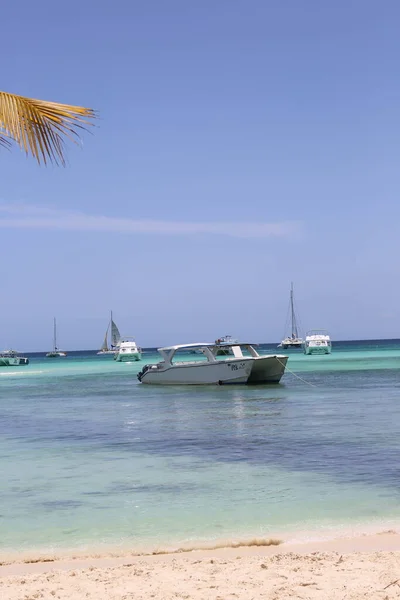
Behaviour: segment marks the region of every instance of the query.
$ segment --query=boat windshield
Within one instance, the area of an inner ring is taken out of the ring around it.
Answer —
[[[204,352],[202,348],[183,348],[176,350],[171,360],[171,364],[183,363],[190,362],[207,362],[208,359]]]
[[[217,345],[213,344],[198,344],[166,347],[157,349],[166,363],[175,364],[185,362],[214,362],[217,360],[228,360],[231,358],[256,357],[260,356],[252,344],[239,344],[232,344]]]
[[[237,357],[249,357],[254,356],[248,348],[250,347],[239,344],[226,346],[222,345],[216,346],[212,349],[213,354],[217,360],[225,360],[230,357],[232,358]]]

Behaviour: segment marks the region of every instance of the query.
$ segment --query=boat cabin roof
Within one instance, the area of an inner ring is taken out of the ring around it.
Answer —
[[[162,351],[167,351],[184,349],[199,348],[205,348],[203,347],[213,348],[221,346],[225,347],[242,346],[256,346],[259,344],[241,342],[235,341],[230,342],[224,342],[220,344],[213,342],[183,344],[166,347],[160,348],[157,350]]]
[[[230,360],[233,358],[244,358],[242,347],[243,347],[249,352],[251,356],[255,357],[259,356],[253,345],[246,343],[240,343],[236,342],[220,344],[212,343],[200,343],[182,344],[158,349],[158,351],[164,359],[165,363],[170,364],[177,351],[182,350],[187,350],[200,349],[202,353],[208,362],[215,362],[217,359],[218,349],[222,348],[225,350],[230,347],[232,348],[232,357],[225,356],[225,360]]]
[[[328,335],[328,331],[324,329],[314,329],[307,331],[306,335]]]

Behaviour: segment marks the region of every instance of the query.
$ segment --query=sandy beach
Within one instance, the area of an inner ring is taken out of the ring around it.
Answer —
[[[350,600],[372,598],[386,600],[400,597],[400,535],[395,530],[376,534],[344,539],[296,544],[286,544],[266,546],[249,546],[146,556],[137,556],[127,553],[121,556],[83,557],[56,559],[50,557],[16,562],[3,561],[0,567],[0,597],[9,600],[59,599],[134,600],[150,599],[163,600],[180,598],[198,600],[220,600],[240,598],[255,600],[259,598],[278,599],[292,598],[307,599],[316,598]]]

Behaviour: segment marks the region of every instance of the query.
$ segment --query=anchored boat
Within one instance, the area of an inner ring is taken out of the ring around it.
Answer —
[[[113,319],[112,311],[110,311],[110,320],[108,324],[103,343],[100,350],[96,353],[99,355],[115,355],[118,351],[121,339],[120,333],[118,328],[116,324]],[[108,336],[110,330],[110,346],[108,346]]]
[[[53,350],[45,355],[49,358],[53,358],[66,357],[67,353],[58,349],[57,344],[57,333],[56,320],[54,317],[53,326]]]
[[[303,343],[303,338],[299,337],[297,320],[294,307],[294,296],[293,283],[291,283],[290,300],[291,329],[291,334],[283,339],[279,346],[285,349],[290,348],[301,348]]]
[[[14,350],[6,350],[0,353],[0,366],[20,366],[29,364],[29,358],[20,356],[18,352]]]
[[[139,348],[133,338],[123,337],[120,342],[120,345],[113,359],[120,362],[137,361],[141,360],[141,348]]]
[[[221,349],[226,350],[228,345],[232,351],[232,355],[218,356],[222,345],[215,343],[201,343],[178,345],[157,349],[163,360],[156,364],[146,365],[138,375],[140,383],[166,385],[231,384],[250,384],[279,383],[284,373],[288,357],[284,355],[259,355],[252,344],[234,342],[230,344],[225,342]],[[180,357],[176,360],[177,351],[183,351],[188,355],[192,349],[201,350],[202,358],[194,359],[189,355],[189,360],[183,362]]]
[[[317,354],[330,354],[332,350],[332,345],[330,337],[326,330],[312,330],[306,333],[306,337],[304,343],[304,352],[306,355]]]

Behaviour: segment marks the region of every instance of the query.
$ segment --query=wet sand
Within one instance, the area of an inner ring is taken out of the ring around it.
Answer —
[[[0,570],[0,597],[8,600],[61,599],[80,600],[86,598],[90,600],[167,599],[183,598],[197,600],[255,599],[320,598],[336,600],[375,598],[385,600],[400,597],[400,535],[393,530],[371,535],[303,543],[285,543],[267,546],[244,546],[142,556],[126,553],[119,556],[103,555],[67,557],[58,560],[52,557],[24,558],[25,562],[3,560]]]

